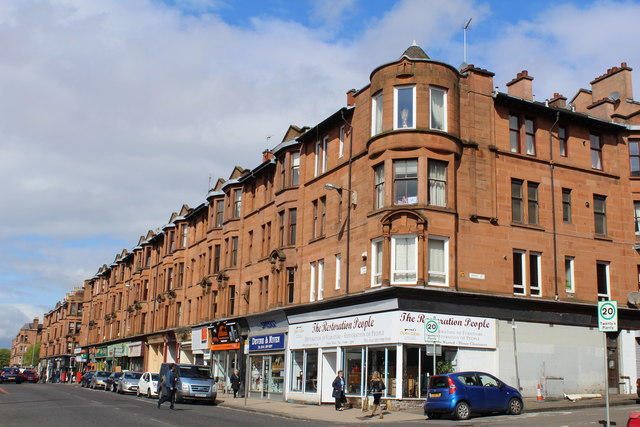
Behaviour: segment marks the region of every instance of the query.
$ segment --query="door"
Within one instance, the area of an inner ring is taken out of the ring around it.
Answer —
[[[478,374],[479,379],[484,391],[484,408],[488,411],[493,411],[504,410],[507,406],[506,400],[508,396],[504,390],[500,388],[500,381],[494,377],[487,374]]]
[[[332,395],[333,391],[332,385],[333,381],[337,375],[337,356],[336,352],[323,352],[322,363],[322,371],[321,394],[321,401],[324,403],[330,403],[335,401]]]

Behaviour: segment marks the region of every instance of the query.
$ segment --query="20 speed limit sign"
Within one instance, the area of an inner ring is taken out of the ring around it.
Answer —
[[[618,331],[618,316],[617,301],[598,301],[598,326],[600,332],[614,332]]]
[[[429,319],[425,321],[425,337],[427,341],[432,341],[436,342],[439,340],[440,328],[440,321],[437,319]]]

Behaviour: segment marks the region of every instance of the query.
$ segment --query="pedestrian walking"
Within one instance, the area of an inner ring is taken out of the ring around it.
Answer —
[[[381,379],[379,371],[375,371],[372,375],[372,379],[369,386],[369,391],[373,396],[373,406],[372,411],[370,417],[374,416],[377,409],[380,409],[380,419],[382,419],[383,415],[380,403],[381,396],[383,391],[386,388],[384,383]]]
[[[343,410],[343,406],[342,406],[345,401],[345,383],[343,371],[339,369],[337,376],[332,383],[333,391],[332,395],[335,399],[335,408],[338,412]]]
[[[232,374],[230,378],[231,386],[231,387],[233,391],[233,394],[234,400],[237,396],[237,394],[240,388],[240,385],[242,380],[238,369],[234,369]]]
[[[173,411],[175,403],[175,388],[177,368],[176,365],[172,365],[170,370],[166,372],[162,386],[162,395],[158,401],[157,408],[159,409],[162,403],[166,401],[170,401],[170,409]]]

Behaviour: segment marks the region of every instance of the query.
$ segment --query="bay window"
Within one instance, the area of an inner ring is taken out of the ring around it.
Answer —
[[[418,162],[415,158],[410,160],[398,160],[394,161],[394,199],[396,205],[414,204],[417,203],[418,189],[418,177],[417,179]]]
[[[374,206],[375,210],[384,207],[384,163],[381,163],[374,168],[375,195],[374,200],[375,198]]]
[[[447,171],[447,163],[442,161],[434,160],[429,160],[428,165],[429,195],[429,204],[435,206],[446,207],[446,193]]]
[[[372,97],[372,128],[371,132],[372,136],[378,134],[382,132],[383,108],[383,95],[381,91]]]

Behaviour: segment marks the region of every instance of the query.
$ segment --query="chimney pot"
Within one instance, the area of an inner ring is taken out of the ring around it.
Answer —
[[[355,104],[355,95],[356,91],[355,89],[351,89],[346,93],[347,95],[347,106],[354,106]]]

